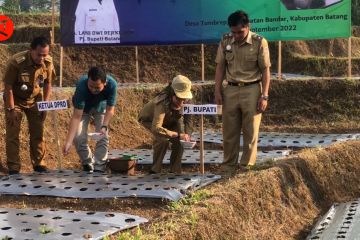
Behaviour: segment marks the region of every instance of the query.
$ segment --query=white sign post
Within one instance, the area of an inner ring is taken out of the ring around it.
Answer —
[[[39,112],[46,111],[53,111],[53,117],[55,129],[55,136],[57,147],[57,155],[58,165],[58,169],[62,170],[62,158],[60,142],[59,137],[58,128],[58,124],[56,112],[58,110],[62,110],[70,108],[68,100],[56,100],[54,101],[45,101],[37,102],[37,107]]]
[[[194,115],[201,115],[200,128],[200,170],[201,174],[204,174],[204,150],[203,131],[203,115],[221,115],[222,113],[222,105],[209,104],[203,105],[199,105],[185,104],[182,110],[183,114]]]

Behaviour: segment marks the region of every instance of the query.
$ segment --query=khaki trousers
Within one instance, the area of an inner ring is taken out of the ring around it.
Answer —
[[[39,166],[37,165],[45,166],[44,157],[45,159],[46,148],[43,136],[44,132],[44,122],[42,121],[41,112],[38,111],[35,106],[31,108],[25,108],[15,104],[15,112],[17,116],[17,119],[11,127],[6,120],[7,116],[7,113],[5,113],[6,130],[6,143],[7,165],[9,171],[20,171],[21,166],[19,152],[20,141],[19,140],[19,135],[21,127],[22,117],[22,112],[24,112],[28,121],[28,125],[30,137],[30,153],[31,161],[33,166]]]
[[[103,137],[103,138],[96,142],[94,154],[91,150],[88,144],[88,126],[92,117],[94,122],[96,132],[100,131],[103,124],[104,117],[104,113],[98,113],[95,109],[91,109],[90,113],[83,113],[81,121],[78,128],[73,142],[74,142],[75,147],[80,159],[82,165],[89,165],[93,170],[104,171],[106,170],[106,166],[108,153],[109,137],[107,136]]]
[[[261,87],[259,83],[246,86],[226,86],[223,91],[224,100],[223,111],[223,134],[224,142],[223,140],[224,152],[224,164],[237,165],[238,163],[240,147],[240,143],[241,129],[243,132],[243,140],[244,144],[243,149],[243,153],[240,162],[241,165],[255,165],[256,160],[258,136],[262,113],[257,113],[257,105],[261,92]]]
[[[172,138],[170,139],[162,136],[154,135],[153,150],[153,163],[151,169],[152,172],[160,173],[162,168],[162,162],[164,158],[171,141],[170,169],[170,172],[180,174],[182,170],[181,167],[181,162],[184,149],[181,144],[179,138]],[[141,122],[141,124],[147,128],[147,129],[151,130],[152,122]],[[172,128],[167,128],[173,131],[177,131],[176,126]]]

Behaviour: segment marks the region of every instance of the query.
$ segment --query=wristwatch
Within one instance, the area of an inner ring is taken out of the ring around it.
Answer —
[[[102,124],[101,129],[105,128],[106,131],[108,131],[108,127],[105,125],[103,125]]]
[[[269,96],[262,95],[261,98],[266,101],[270,100],[269,99]]]

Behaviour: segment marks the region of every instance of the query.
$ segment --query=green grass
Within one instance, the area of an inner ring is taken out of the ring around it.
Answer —
[[[54,229],[51,228],[46,225],[41,225],[39,228],[39,232],[42,234],[47,234],[55,231],[54,230]]]
[[[134,230],[130,230],[122,232],[114,238],[110,238],[109,236],[104,237],[103,240],[108,240],[112,239],[121,240],[160,240],[160,238],[156,236],[152,235],[145,235],[139,227],[138,227]]]
[[[138,227],[137,226],[135,233],[133,234],[130,233],[132,232],[125,232],[120,234],[117,238],[117,240],[142,240],[143,238],[142,239],[143,234],[140,228]]]
[[[160,223],[156,222],[152,223],[148,226],[152,234],[145,234],[138,226],[135,230],[131,230],[120,233],[116,238],[111,238],[107,237],[103,240],[117,239],[115,240],[160,240],[164,233],[179,231],[179,226],[180,228],[182,222],[188,225],[193,229],[197,226],[200,218],[196,212],[192,210],[192,206],[196,204],[204,204],[205,207],[208,207],[207,203],[204,203],[204,201],[212,196],[211,192],[205,189],[201,189],[203,190],[196,191],[189,196],[178,201],[170,202],[167,208],[175,215],[179,213],[182,216],[175,221],[173,217],[167,218],[167,220]]]
[[[189,225],[193,228],[197,226],[199,219],[199,217],[197,213],[192,211],[191,212],[189,217],[184,217],[183,221],[184,221],[185,224]]]
[[[184,198],[177,201],[170,202],[169,207],[168,205],[169,210],[174,212],[178,211],[183,212],[192,205],[199,203],[208,198],[212,196],[212,195],[209,190],[203,189],[202,190],[196,191],[189,196]]]

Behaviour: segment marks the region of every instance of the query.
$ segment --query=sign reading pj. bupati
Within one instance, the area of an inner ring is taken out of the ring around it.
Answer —
[[[186,104],[183,106],[182,113],[185,115],[218,115],[222,114],[222,105],[207,104],[205,105],[198,105]]]
[[[351,0],[258,0],[254,1],[234,0],[61,0],[61,39],[63,45],[91,44],[128,45],[163,44],[212,43],[218,42],[223,34],[228,32],[227,19],[228,15],[237,10],[241,9],[247,12],[251,20],[251,29],[270,40],[292,40],[349,37],[351,33]]]

